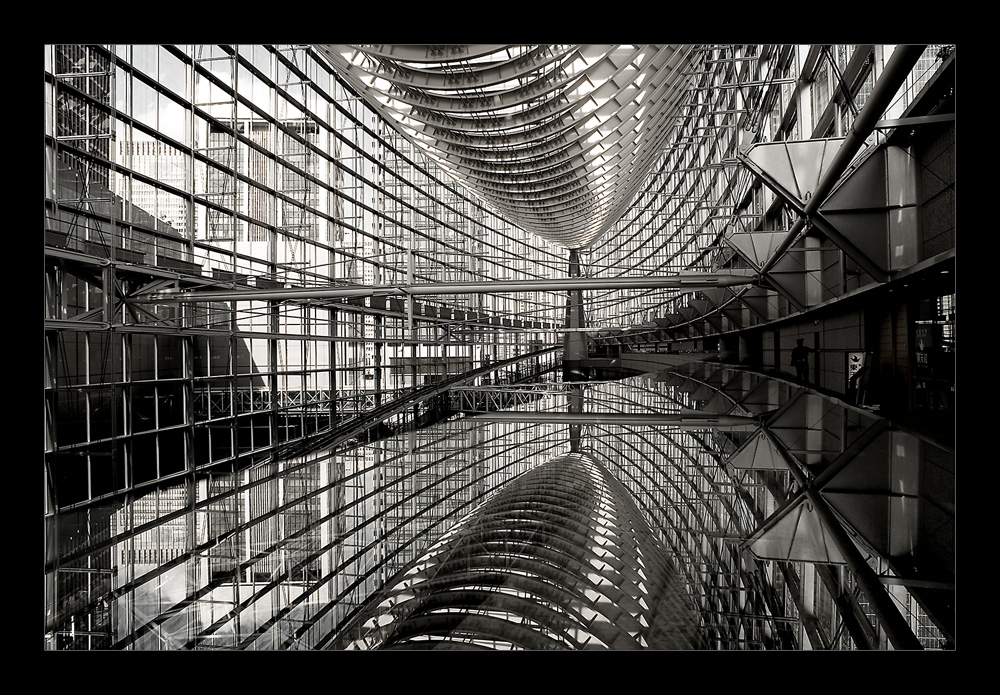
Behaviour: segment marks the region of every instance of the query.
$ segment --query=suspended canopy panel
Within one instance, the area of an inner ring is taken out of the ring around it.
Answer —
[[[748,544],[749,550],[759,558],[787,561],[810,562],[828,564],[843,564],[845,561],[825,525],[811,504],[804,496],[797,500],[772,524],[755,534]]]
[[[742,232],[734,234],[726,238],[726,242],[731,246],[749,263],[758,271],[767,262],[779,247],[787,235],[788,231],[780,231],[776,232]]]
[[[823,496],[851,526],[861,534],[875,551],[886,557],[897,557],[911,553],[925,533],[934,534],[940,526],[939,515],[934,514],[935,508],[947,509],[951,502],[950,497],[943,497],[934,489],[922,490],[921,479],[925,466],[924,457],[925,445],[916,436],[900,431],[887,431],[882,433],[849,464],[826,484],[822,491]],[[921,519],[923,509],[930,513],[931,526]]]
[[[801,391],[795,395],[794,407],[785,407],[768,422],[769,430],[781,446],[802,462],[809,465],[820,466],[830,464],[843,452],[845,444],[846,414],[842,404],[807,391]]]
[[[741,446],[730,458],[727,463],[733,468],[747,470],[768,470],[787,471],[788,467],[780,453],[769,438],[764,435],[763,431],[758,431],[755,435]]]
[[[883,270],[899,270],[919,262],[918,211],[918,166],[911,155],[899,147],[887,146],[868,158],[849,175],[827,199],[820,208],[821,217],[831,224],[862,254]]]
[[[828,139],[793,141],[781,141],[770,143],[759,143],[752,146],[747,150],[746,155],[749,164],[766,183],[787,200],[796,204],[801,209],[817,189],[829,166],[845,138]]]
[[[803,239],[798,242],[773,264],[767,275],[768,282],[801,307],[813,306],[837,293],[841,279],[839,271],[840,255],[835,248],[824,248],[808,239]]]
[[[786,396],[782,392],[781,385],[769,380],[761,380],[759,383],[748,389],[740,401],[740,405],[748,412],[759,415],[776,409]]]

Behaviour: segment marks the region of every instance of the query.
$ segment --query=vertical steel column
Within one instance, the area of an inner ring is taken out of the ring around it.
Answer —
[[[382,350],[384,346],[383,337],[383,317],[380,313],[373,316],[374,324],[373,348],[374,390],[374,407],[379,407],[382,403],[383,382],[382,381]]]
[[[571,330],[564,335],[563,378],[564,382],[585,382],[587,378],[582,361],[588,356],[587,339],[585,333]],[[584,327],[583,306],[583,290],[568,290],[566,320],[566,327],[571,329]],[[570,423],[568,428],[571,452],[579,452],[582,447],[582,436],[583,426],[578,423]],[[569,412],[576,413],[583,413],[583,387],[576,387],[568,395]],[[581,271],[578,251],[574,249],[570,251],[569,266],[569,277],[581,277]]]
[[[338,421],[338,364],[337,359],[338,341],[335,339],[339,336],[338,316],[338,312],[336,308],[330,308],[328,311],[328,318],[330,326],[330,334],[333,339],[329,343],[329,398],[329,413],[330,419],[329,424],[332,425]]]
[[[414,281],[414,247],[413,232],[411,228],[409,232],[409,247],[407,251],[407,269],[406,274],[408,286],[412,286]],[[407,322],[407,338],[413,339],[414,324],[413,307],[414,300],[412,296],[407,296],[406,300]]]
[[[582,364],[588,353],[586,336],[583,332],[570,330],[564,337],[563,377],[564,381],[585,381],[587,377]],[[583,304],[583,291],[579,289],[568,290],[566,317],[566,328],[573,329],[584,327]],[[570,251],[569,266],[569,277],[580,277],[581,273],[579,255],[576,249]]]
[[[272,447],[277,446],[283,431],[286,440],[290,438],[288,420],[282,421],[283,416],[279,404],[278,373],[279,368],[278,355],[278,340],[274,337],[280,333],[279,302],[268,301],[268,310],[269,329],[272,337],[268,338],[268,363],[269,381],[268,394],[270,402],[267,412],[269,425],[270,443]],[[251,403],[253,397],[251,392]]]

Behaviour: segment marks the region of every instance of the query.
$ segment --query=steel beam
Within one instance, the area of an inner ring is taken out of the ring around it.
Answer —
[[[749,426],[756,428],[760,425],[759,419],[755,417],[730,415],[704,414],[647,413],[643,414],[619,413],[555,412],[504,411],[498,412],[469,414],[466,416],[478,420],[497,422],[543,424],[550,423],[576,425],[615,425],[667,427],[719,428]]]
[[[874,127],[878,130],[891,129],[903,127],[913,127],[930,124],[955,121],[955,113],[943,114],[895,119],[881,121]]]
[[[759,277],[755,271],[737,271],[715,273],[683,273],[665,276],[592,278],[574,277],[547,279],[451,283],[429,283],[397,285],[321,286],[306,288],[222,290],[189,290],[167,289],[129,298],[127,302],[156,304],[194,302],[332,300],[356,297],[376,297],[463,294],[488,294],[530,292],[554,292],[571,290],[656,289],[693,289],[726,286],[756,285]]]

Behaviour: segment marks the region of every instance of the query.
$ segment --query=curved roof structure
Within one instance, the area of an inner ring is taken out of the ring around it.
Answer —
[[[660,152],[686,85],[686,72],[695,50],[689,46],[657,45],[316,45],[317,50],[364,96],[410,138],[511,222],[565,248],[584,248],[605,233],[624,210]]]

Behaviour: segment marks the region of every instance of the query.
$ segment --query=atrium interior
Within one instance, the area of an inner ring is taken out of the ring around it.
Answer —
[[[534,45],[155,45],[53,44],[44,46],[44,650],[955,650],[956,258],[955,45],[816,44]]]

